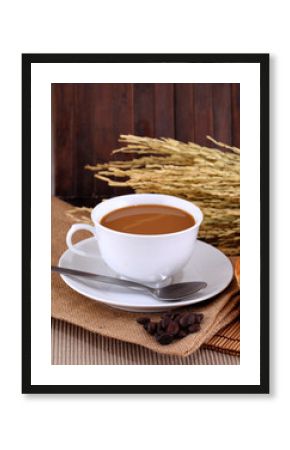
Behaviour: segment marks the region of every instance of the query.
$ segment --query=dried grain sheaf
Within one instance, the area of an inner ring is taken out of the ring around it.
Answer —
[[[240,149],[216,141],[207,135],[207,138],[214,143],[217,148],[204,147],[191,142],[185,143],[169,138],[160,139],[130,135],[121,135],[119,141],[125,145],[113,151],[114,156],[123,153],[132,155],[132,160],[112,160],[107,163],[85,166],[89,170],[95,172],[94,176],[106,182],[111,186],[120,186],[133,188],[136,193],[157,193],[174,195],[196,203],[202,210],[204,214],[204,220],[200,229],[200,238],[216,246],[229,255],[239,255],[240,229]],[[221,152],[221,148],[226,150]]]

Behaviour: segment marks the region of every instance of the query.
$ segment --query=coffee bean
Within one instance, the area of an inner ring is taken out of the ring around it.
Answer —
[[[167,317],[165,318],[164,318],[160,321],[161,327],[165,330],[167,327],[170,321],[170,319],[171,318]]]
[[[163,334],[164,330],[161,324],[161,322],[159,322],[158,321],[156,330],[157,334],[161,334],[159,335]]]
[[[173,321],[178,314],[177,312],[171,312],[170,317],[171,321],[172,319]]]
[[[187,326],[189,326],[195,323],[196,321],[196,315],[193,313],[189,314],[188,313],[187,320]]]
[[[187,313],[186,313],[182,315],[181,316],[179,319],[179,323],[182,328],[186,328],[188,325],[188,318],[189,314]]]
[[[181,313],[177,313],[175,314],[170,318],[173,320],[177,323],[179,323],[179,319],[180,319],[182,315]]]
[[[172,313],[170,312],[165,312],[167,313],[163,313],[161,316],[162,319],[166,319],[167,318],[171,319]]]
[[[200,323],[203,319],[204,315],[201,313],[195,313],[195,319],[196,323]]]
[[[161,318],[159,322],[152,322],[149,317],[141,317],[137,319],[138,323],[142,324],[144,328],[150,335],[154,335],[156,341],[163,345],[168,345],[176,339],[181,339],[185,337],[190,333],[195,333],[201,330],[200,322],[203,320],[204,315],[201,313],[177,312],[169,311],[161,315]]]
[[[150,318],[146,317],[139,317],[141,318],[137,318],[137,321],[138,323],[143,325],[148,323],[150,322]]]
[[[173,336],[172,336],[168,334],[164,334],[162,335],[157,337],[158,342],[162,345],[166,345],[170,344],[173,340]]]
[[[157,323],[153,322],[149,322],[146,326],[146,328],[145,328],[148,332],[149,334],[154,335],[155,331],[156,333]]]
[[[166,332],[171,335],[174,336],[178,334],[179,330],[179,325],[175,322],[171,320],[168,324],[167,329],[166,327]]]
[[[187,336],[187,332],[183,329],[181,329],[177,335],[176,338],[181,339]]]
[[[194,333],[200,331],[201,327],[200,324],[196,323],[191,325],[187,328],[187,329],[189,333]]]

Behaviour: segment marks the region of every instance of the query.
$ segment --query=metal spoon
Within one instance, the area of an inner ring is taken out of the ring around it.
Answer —
[[[107,276],[90,273],[63,267],[53,266],[52,265],[51,270],[62,274],[69,275],[88,277],[100,282],[123,286],[125,287],[142,289],[148,291],[156,298],[160,300],[170,300],[175,301],[184,299],[204,288],[208,285],[204,282],[186,282],[169,285],[165,287],[159,288],[153,288],[136,282],[119,279]]]

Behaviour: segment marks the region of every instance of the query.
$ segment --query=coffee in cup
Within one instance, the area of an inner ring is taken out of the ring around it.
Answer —
[[[192,227],[195,223],[194,217],[184,210],[170,206],[158,204],[141,204],[137,205],[119,208],[108,213],[101,219],[100,224],[113,230],[126,233],[148,235],[174,233]]]

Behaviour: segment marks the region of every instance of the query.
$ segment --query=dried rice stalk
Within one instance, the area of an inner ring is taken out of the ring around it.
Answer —
[[[124,153],[136,155],[131,161],[111,161],[107,163],[93,166],[88,165],[86,168],[95,172],[95,177],[105,181],[111,186],[128,186],[132,188],[138,193],[158,193],[174,195],[196,203],[202,210],[204,214],[204,221],[200,229],[200,238],[216,246],[229,255],[239,255],[240,211],[240,150],[216,141],[207,135],[207,138],[217,145],[231,151],[225,152],[212,148],[203,147],[191,142],[185,143],[169,138],[156,139],[131,135],[121,135],[119,141],[127,145],[113,151],[113,154]]]

